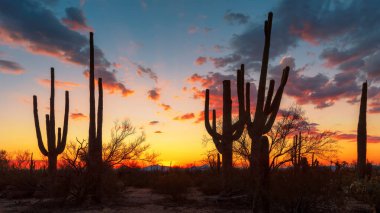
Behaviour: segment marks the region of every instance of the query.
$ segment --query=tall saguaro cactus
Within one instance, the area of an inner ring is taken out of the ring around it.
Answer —
[[[206,90],[205,99],[205,109],[204,113],[205,117],[205,126],[207,131],[211,136],[217,150],[222,156],[222,170],[224,186],[224,190],[228,191],[230,186],[231,173],[232,167],[232,156],[233,154],[232,149],[233,141],[238,139],[242,135],[244,128],[245,111],[244,102],[244,66],[242,65],[240,70],[237,71],[237,88],[239,108],[239,120],[232,124],[232,111],[231,88],[231,83],[228,79],[223,81],[223,111],[222,132],[218,133],[216,126],[216,112],[217,111],[213,110],[212,121],[212,126],[210,125],[209,118],[209,89]]]
[[[283,71],[282,78],[278,89],[273,99],[274,91],[275,81],[271,79],[266,99],[265,96],[266,84],[268,65],[272,23],[273,14],[270,12],[264,26],[265,41],[261,69],[257,98],[256,109],[253,121],[251,121],[250,102],[250,84],[247,82],[246,89],[246,100],[247,118],[246,120],[248,133],[252,141],[251,150],[251,168],[253,170],[257,188],[256,191],[256,195],[254,199],[254,212],[267,212],[269,208],[269,204],[266,200],[265,195],[261,191],[261,187],[265,188],[267,183],[263,177],[266,173],[261,165],[265,164],[265,162],[259,162],[263,159],[266,160],[269,153],[268,152],[264,153],[259,150],[266,150],[259,147],[265,147],[265,144],[261,146],[261,143],[267,143],[268,139],[264,134],[268,133],[274,124],[280,105],[283,93],[289,74],[289,69],[288,65]]]
[[[39,123],[38,110],[37,96],[35,94],[33,97],[33,105],[34,117],[38,146],[42,154],[48,157],[48,170],[49,174],[54,175],[57,169],[57,156],[63,152],[65,148],[66,144],[68,128],[69,101],[69,93],[67,90],[65,93],[65,108],[64,119],[63,132],[61,132],[61,128],[58,128],[58,134],[56,139],[55,124],[55,87],[54,68],[51,68],[51,86],[50,109],[50,114],[46,114],[46,122],[47,144],[47,149],[45,148],[42,137]]]
[[[366,156],[367,136],[366,121],[367,99],[367,82],[364,82],[362,86],[362,90],[360,106],[359,118],[357,132],[357,174],[359,179],[364,179],[366,175]]]
[[[96,122],[95,91],[95,75],[94,70],[95,66],[94,53],[94,49],[93,32],[90,32],[90,60],[89,79],[90,101],[90,111],[89,134],[88,138],[89,142],[89,163],[89,170],[93,177],[93,185],[91,186],[94,191],[95,195],[98,199],[100,195],[99,193],[100,185],[100,179],[102,164],[102,134],[103,112],[103,93],[102,78],[98,78],[98,90],[99,94],[98,107],[98,112],[97,114],[98,118]]]

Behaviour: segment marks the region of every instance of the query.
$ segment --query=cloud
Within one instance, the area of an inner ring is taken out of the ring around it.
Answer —
[[[357,142],[357,135],[355,134],[339,134],[334,137],[338,140],[345,140],[351,142]],[[368,135],[367,136],[367,142],[370,143],[380,143],[380,136]]]
[[[70,118],[74,120],[87,120],[88,117],[82,113],[71,113]]]
[[[241,13],[237,13],[231,12],[230,10],[226,12],[224,16],[224,20],[228,23],[232,25],[236,24],[241,25],[239,24],[244,24],[248,23],[248,21],[250,17],[247,15]]]
[[[276,82],[280,82],[282,70],[285,66],[289,66],[291,68],[288,81],[284,91],[286,95],[295,98],[298,104],[312,104],[317,108],[323,108],[331,106],[338,100],[343,99],[347,99],[348,102],[353,103],[362,90],[356,85],[354,76],[350,75],[343,75],[340,73],[336,74],[334,78],[330,81],[329,77],[321,73],[319,73],[313,76],[307,76],[303,73],[308,69],[308,65],[297,69],[294,57],[284,57],[281,61],[279,65],[272,67],[270,73]]]
[[[145,74],[149,76],[149,78],[150,78],[156,82],[157,84],[158,78],[158,77],[156,73],[149,68],[146,68],[141,65],[136,64],[137,68],[137,70],[136,70],[138,75],[140,76],[144,76]]]
[[[210,33],[208,32],[212,31],[212,28],[207,27],[203,27],[202,29],[202,27],[194,26],[190,26],[188,29],[188,34],[195,34],[200,32],[208,34],[206,33]]]
[[[154,125],[159,124],[159,121],[151,121],[150,120],[149,125]]]
[[[177,116],[174,118],[172,119],[177,120],[187,120],[195,118],[195,117],[194,113],[188,113],[181,115]]]
[[[157,101],[160,99],[160,89],[158,88],[154,88],[148,91],[148,97],[150,100]]]
[[[66,17],[64,18],[62,18],[62,22],[68,27],[73,30],[86,32],[93,31],[93,29],[87,25],[87,22],[82,10],[79,8],[74,7],[70,7],[65,9]]]
[[[154,133],[158,134],[162,134],[163,132],[159,130],[154,132]]]
[[[63,81],[55,80],[55,86],[58,88],[64,89],[68,89],[69,90],[80,86],[80,84],[72,82]],[[49,79],[38,79],[38,83],[43,86],[48,87],[50,87],[51,80]]]
[[[207,62],[207,58],[205,57],[200,56],[200,57],[197,58],[195,62],[196,65],[202,65],[206,63]]]
[[[83,66],[88,67],[89,49],[87,37],[77,32],[72,30],[66,26],[57,18],[53,12],[40,2],[29,0],[21,1],[3,0],[0,9],[0,39],[3,44],[20,46],[24,48],[28,51],[35,54],[45,55],[56,58],[62,61]],[[95,46],[95,74],[97,78],[102,76],[104,88],[113,93],[116,92],[120,93],[125,97],[131,94],[132,90],[126,88],[124,84],[120,82],[116,79],[116,72],[110,70],[112,64],[108,60],[104,55],[102,50]]]
[[[165,110],[163,111],[168,111],[172,109],[171,106],[163,103],[160,104],[160,106]]]
[[[238,105],[236,85],[236,76],[232,74],[224,74],[216,72],[210,72],[205,75],[200,75],[196,73],[190,76],[187,80],[187,82],[192,85],[183,92],[190,92],[194,99],[200,99],[203,101],[205,98],[204,94],[206,89],[210,89],[210,109],[216,109],[217,113],[217,116],[220,116],[223,108],[222,103],[223,105],[223,80],[231,80],[231,89],[232,101],[233,113],[236,113],[238,110]],[[255,94],[256,96],[256,87],[254,83],[251,83],[251,100],[252,102],[256,101]],[[252,82],[254,79],[246,79],[246,82]],[[250,104],[253,106],[255,104]]]
[[[17,75],[21,74],[25,72],[24,68],[18,63],[13,61],[5,60],[0,59],[0,73],[9,74]]]

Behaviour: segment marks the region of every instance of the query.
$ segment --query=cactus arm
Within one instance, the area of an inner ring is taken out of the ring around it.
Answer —
[[[245,111],[244,88],[244,66],[242,63],[241,68],[241,69],[237,71],[237,90],[238,94],[239,112],[239,120],[232,125],[232,130],[233,132],[237,131],[238,138],[240,137],[244,129],[245,120],[246,116],[245,117],[246,109]]]
[[[205,96],[205,108],[204,112],[205,122],[205,127],[207,131],[211,136],[213,138],[218,139],[216,140],[221,140],[222,136],[213,129],[210,124],[209,119],[209,91],[210,90],[206,89]],[[214,117],[214,113],[215,109],[213,112],[213,117]],[[214,120],[216,119],[212,119]]]
[[[62,130],[59,126],[58,131],[57,145],[57,149],[55,150],[57,155],[61,153],[58,153],[59,149],[58,149],[61,143],[62,137]]]
[[[60,140],[57,147],[57,153],[60,154],[64,151],[66,145],[68,129],[68,125],[69,109],[69,93],[67,90],[65,93],[65,106],[64,123],[62,137],[62,138],[59,137]]]
[[[254,134],[253,127],[253,122],[251,120],[250,97],[250,84],[248,81],[246,84],[246,115],[245,122],[247,126],[247,130],[250,137],[251,138],[253,138]]]
[[[39,123],[38,110],[37,96],[34,95],[33,98],[33,107],[34,117],[36,133],[37,136],[38,146],[41,152],[44,156],[47,156],[48,154],[48,152],[45,147],[43,143],[40,127]]]
[[[50,117],[49,121],[50,127],[50,132],[49,137],[50,135],[50,141],[51,145],[47,145],[49,150],[49,146],[53,146],[50,148],[55,149],[56,149],[56,145],[55,143],[56,139],[55,130],[55,81],[54,68],[51,68],[51,84],[50,109]]]
[[[213,141],[217,150],[220,154],[223,154],[222,145],[222,143],[220,139],[214,138],[213,137]],[[216,127],[217,129],[216,124],[216,110],[213,110],[212,121],[212,128],[214,132],[217,132]]]
[[[47,149],[49,153],[51,150],[50,145],[51,141],[50,132],[51,134],[50,129],[50,123],[49,114],[46,114],[45,117],[46,123],[46,127],[47,143]]]
[[[270,80],[270,82],[267,96],[264,109],[265,114],[268,115],[270,114],[270,108],[271,104],[274,91],[275,80],[274,82],[274,80]]]
[[[268,14],[268,18],[266,22],[265,20],[264,30],[265,36],[265,41],[263,54],[262,59],[262,64],[261,68],[259,84],[257,96],[256,110],[254,118],[254,124],[259,123],[260,123],[259,120],[260,122],[262,116],[264,103],[266,82],[267,72],[268,67],[269,55],[270,43],[271,35],[272,19],[273,15],[271,12]]]
[[[102,141],[102,135],[103,117],[103,93],[102,78],[99,78],[98,81],[98,88],[99,96],[98,105],[98,109],[97,132],[97,143],[101,151]]]
[[[269,132],[273,125],[275,121],[280,105],[284,89],[288,78],[289,72],[289,67],[286,67],[283,71],[283,73],[280,87],[279,87],[273,100],[272,104],[270,108],[270,113],[271,113],[268,120],[267,121],[263,130],[264,135],[265,134]]]

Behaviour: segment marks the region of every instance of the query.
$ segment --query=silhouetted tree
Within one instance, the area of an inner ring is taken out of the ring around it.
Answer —
[[[269,152],[270,166],[271,170],[276,170],[280,167],[288,164],[292,162],[292,156],[294,148],[294,140],[292,140],[295,135],[302,133],[302,142],[298,148],[301,152],[297,152],[300,156],[307,157],[312,162],[319,161],[315,158],[326,160],[335,159],[338,148],[337,141],[333,139],[336,133],[328,130],[322,131],[318,131],[316,128],[316,124],[309,121],[303,110],[298,106],[292,106],[287,109],[281,111],[272,129],[267,134],[269,141]],[[251,156],[251,140],[248,135],[246,129],[240,138],[234,142],[234,150],[235,156],[249,163]]]
[[[8,153],[4,150],[0,150],[0,171],[4,171],[9,168],[9,158]]]
[[[48,149],[45,148],[42,138],[41,133],[39,122],[38,114],[37,97],[35,94],[33,97],[33,101],[34,119],[37,138],[38,142],[38,146],[42,154],[48,157],[48,171],[50,175],[55,175],[57,168],[57,156],[63,152],[65,148],[66,144],[68,128],[69,101],[69,93],[67,90],[65,93],[65,108],[64,119],[63,132],[61,132],[61,128],[58,128],[58,134],[56,139],[55,124],[55,87],[54,68],[51,68],[51,85],[50,108],[50,114],[46,114],[46,123],[47,145]]]
[[[362,90],[360,106],[359,118],[357,132],[357,175],[359,179],[364,179],[366,175],[366,160],[367,162],[366,155],[367,137],[366,120],[367,98],[367,82],[364,82],[362,86]]]
[[[244,119],[245,115],[244,98],[244,66],[242,65],[240,70],[237,71],[237,88],[239,108],[239,119],[234,123],[232,123],[232,111],[231,88],[231,83],[228,79],[223,81],[223,113],[222,128],[222,132],[219,133],[217,130],[216,121],[216,112],[217,111],[213,110],[212,119],[212,125],[210,125],[209,118],[209,90],[207,89],[205,93],[205,108],[204,112],[205,120],[205,126],[208,133],[212,138],[216,148],[222,156],[222,168],[224,187],[225,192],[231,190],[231,174],[233,158],[233,152],[232,148],[234,140],[238,139],[241,135],[244,129]]]
[[[134,161],[145,162],[153,162],[156,160],[157,154],[153,153],[148,153],[149,147],[150,149],[150,144],[145,143],[146,138],[144,133],[141,133],[141,135],[127,142],[126,139],[131,137],[136,134],[136,129],[129,120],[125,120],[120,123],[117,121],[115,122],[113,127],[111,130],[111,141],[103,147],[103,162],[107,165],[113,167],[122,166],[120,165],[128,166],[128,164]]]

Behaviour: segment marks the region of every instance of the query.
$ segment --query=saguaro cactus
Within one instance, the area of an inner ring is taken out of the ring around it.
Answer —
[[[90,111],[89,134],[88,138],[89,142],[89,150],[88,154],[89,159],[88,163],[90,172],[93,176],[92,188],[95,195],[96,199],[100,199],[100,179],[102,164],[102,134],[103,112],[103,93],[102,78],[98,78],[98,90],[99,94],[98,107],[98,112],[97,114],[98,118],[96,123],[95,106],[95,86],[94,61],[94,51],[93,32],[90,32],[90,60],[89,79],[90,101]]]
[[[291,157],[292,163],[294,167],[296,170],[299,169],[299,168],[301,164],[301,160],[302,156],[301,157],[302,143],[302,136],[300,131],[298,135],[294,135],[293,140],[293,145],[291,153]],[[313,157],[314,159],[314,155],[313,153]]]
[[[42,138],[40,128],[39,122],[38,111],[37,97],[35,94],[33,97],[33,103],[34,117],[38,146],[42,154],[48,157],[48,171],[52,176],[56,172],[57,168],[57,156],[63,152],[65,148],[66,144],[68,128],[69,101],[69,93],[67,90],[65,93],[65,108],[64,119],[63,132],[61,132],[61,128],[58,128],[57,140],[56,141],[55,122],[55,87],[54,68],[51,68],[51,86],[50,109],[50,114],[46,114],[46,125],[47,141],[47,145],[48,149],[45,148]]]
[[[237,71],[237,88],[239,108],[239,120],[232,124],[232,111],[231,88],[230,81],[228,80],[223,81],[223,111],[222,132],[218,133],[216,126],[216,112],[217,111],[213,110],[212,121],[212,126],[210,125],[209,118],[209,89],[206,90],[205,99],[205,109],[204,113],[205,117],[205,126],[207,131],[211,136],[217,150],[222,156],[222,170],[224,186],[224,190],[227,191],[230,189],[230,184],[232,165],[232,156],[233,154],[232,149],[233,141],[239,139],[244,129],[244,119],[245,115],[244,98],[244,65],[242,65],[240,70]]]
[[[367,138],[366,121],[367,99],[367,82],[364,82],[362,86],[362,90],[360,106],[359,118],[357,132],[357,175],[359,179],[364,179],[366,175],[366,154]]]
[[[265,196],[260,187],[266,188],[267,181],[264,181],[263,177],[266,173],[260,165],[260,159],[266,159],[261,155],[269,155],[269,153],[260,153],[261,143],[268,140],[267,136],[263,135],[269,132],[273,125],[279,109],[283,93],[289,74],[289,67],[287,66],[283,71],[280,85],[273,99],[275,80],[270,80],[267,96],[265,99],[265,94],[269,54],[271,34],[272,22],[273,14],[270,12],[264,26],[265,41],[261,69],[257,98],[256,109],[253,121],[251,121],[250,102],[250,84],[247,82],[246,89],[246,104],[247,118],[246,120],[248,133],[252,141],[251,150],[251,169],[253,170],[256,184],[256,194],[254,199],[253,212],[269,211],[269,204]]]

